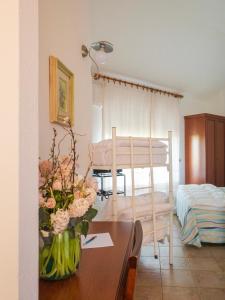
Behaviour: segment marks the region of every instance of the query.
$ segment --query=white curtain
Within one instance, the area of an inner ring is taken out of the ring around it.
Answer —
[[[151,103],[150,98],[150,94],[143,90],[132,87],[116,84],[110,82],[104,85],[103,112],[103,138],[111,138],[112,127],[117,127],[117,134],[121,136],[149,136],[150,132],[149,130],[150,128],[150,107]]]
[[[122,84],[110,82],[101,82],[100,84],[96,82],[94,88],[95,92],[94,99],[95,104],[102,105],[102,135],[103,139],[111,138],[112,132],[112,127],[117,127],[117,134],[121,136],[139,136],[146,137],[150,136],[150,126],[151,128],[151,137],[168,137],[168,132],[169,130],[173,131],[173,175],[175,186],[178,182],[179,178],[179,105],[178,100],[172,97],[150,93],[140,88],[125,86]],[[158,189],[163,190],[166,188],[168,181],[168,171],[164,168],[155,168],[154,173],[155,181]],[[148,185],[149,169],[141,169],[135,171],[135,181],[137,186],[144,186]],[[127,177],[129,183],[129,172],[126,171]]]

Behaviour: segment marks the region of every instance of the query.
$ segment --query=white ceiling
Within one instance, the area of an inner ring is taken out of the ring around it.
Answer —
[[[192,93],[200,97],[225,87],[225,0],[119,0],[90,0],[91,12],[92,41],[107,40],[114,44],[114,52],[103,68],[104,71],[117,73],[147,81],[184,92]]]

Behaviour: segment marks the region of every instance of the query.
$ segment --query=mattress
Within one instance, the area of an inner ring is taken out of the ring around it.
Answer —
[[[201,242],[214,243],[225,243],[225,194],[223,190],[210,184],[204,184],[200,185],[192,184],[190,185],[182,185],[178,188],[176,200],[177,214],[182,226],[182,239],[184,243],[194,245],[201,248]]]
[[[152,194],[147,194],[135,197],[136,207],[136,218],[140,220],[142,224],[144,236],[143,240],[145,244],[146,243],[153,241],[153,235],[151,232],[153,231],[152,216],[151,212]],[[157,230],[157,240],[163,240],[168,233],[168,225],[169,219],[168,214],[164,214],[171,206],[168,202],[168,198],[166,194],[161,192],[154,192],[155,209],[162,212],[160,216],[157,216],[156,221],[156,227],[160,230]],[[122,221],[127,222],[133,221],[132,201],[132,197],[117,197],[117,217],[118,221]],[[103,221],[113,221],[113,200],[112,195],[106,202],[104,206],[101,211],[99,211],[97,219]]]
[[[98,143],[91,145],[91,154],[94,167],[95,166],[105,166],[112,165],[112,160],[113,156],[112,149],[112,140],[105,140]],[[149,145],[149,141],[145,140],[134,140],[133,145],[133,160],[135,165],[141,165],[150,164]],[[128,140],[118,140],[116,150],[116,165],[130,165],[130,154],[131,148]],[[167,146],[165,143],[158,141],[152,141],[152,163],[156,165],[161,165],[166,163],[167,159]]]

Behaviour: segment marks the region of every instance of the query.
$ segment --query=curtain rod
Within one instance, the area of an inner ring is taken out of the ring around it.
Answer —
[[[172,96],[176,98],[183,98],[183,95],[167,91],[151,87],[140,84],[135,83],[128,81],[120,79],[107,76],[99,73],[95,73],[94,75],[94,79],[97,80],[101,79],[109,81],[117,82],[120,84],[129,85],[133,87],[134,85],[137,89],[139,88],[149,91],[153,93],[163,94],[168,96]]]

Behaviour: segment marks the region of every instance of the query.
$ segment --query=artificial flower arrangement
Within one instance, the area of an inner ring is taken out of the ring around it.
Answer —
[[[76,171],[78,156],[76,152],[76,138],[69,121],[68,127],[64,127],[65,133],[64,137],[57,143],[57,131],[53,129],[54,133],[49,160],[40,161],[39,166],[40,181],[39,186],[39,216],[40,242],[40,254],[39,258],[40,272],[40,277],[44,279],[56,280],[65,278],[75,273],[80,259],[80,238],[82,234],[86,236],[88,231],[90,221],[96,216],[97,212],[93,207],[96,198],[97,188],[97,182],[92,178],[88,178],[88,174],[90,170],[91,162],[85,176],[78,175]],[[68,155],[64,156],[60,156],[60,146],[67,136],[70,138],[71,148]]]

